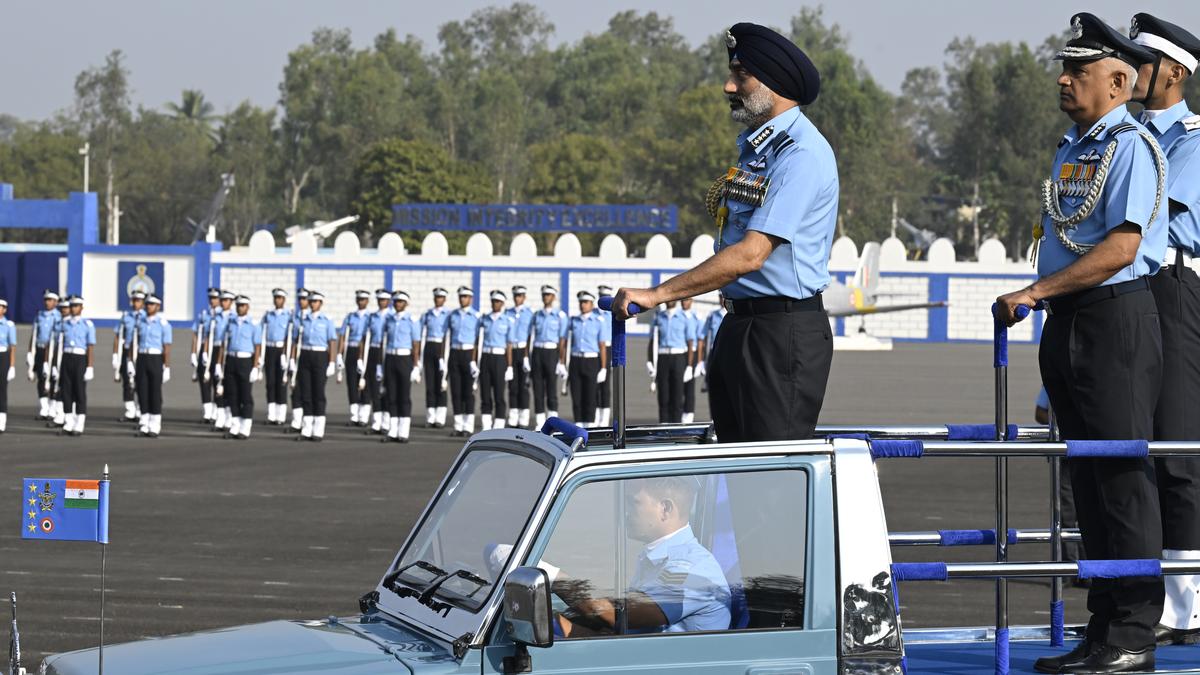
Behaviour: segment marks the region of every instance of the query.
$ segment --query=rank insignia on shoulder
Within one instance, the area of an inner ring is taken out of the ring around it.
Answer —
[[[678,571],[674,572],[663,570],[658,574],[658,580],[661,584],[669,586],[680,586],[685,583],[689,575],[688,571]]]
[[[753,137],[749,139],[749,141],[752,147],[757,150],[759,146],[771,137],[774,131],[774,126],[768,126]]]
[[[1182,119],[1181,121],[1187,131],[1191,132],[1200,129],[1200,115],[1195,115]]]

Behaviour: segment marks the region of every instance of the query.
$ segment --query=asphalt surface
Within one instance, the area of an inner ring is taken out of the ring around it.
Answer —
[[[112,333],[103,333],[85,437],[61,437],[34,420],[36,395],[22,373],[10,386],[9,430],[0,439],[0,496],[0,562],[0,590],[18,592],[26,666],[35,666],[45,654],[95,645],[99,634],[100,546],[86,543],[22,541],[18,505],[21,477],[95,478],[108,463],[113,481],[111,537],[106,564],[106,641],[110,643],[280,618],[295,619],[355,614],[359,596],[375,585],[462,444],[445,430],[422,429],[423,399],[415,395],[416,418],[410,445],[381,444],[344,425],[348,413],[343,389],[330,382],[330,423],[324,443],[299,443],[276,428],[257,423],[250,441],[224,441],[198,421],[198,392],[189,379],[185,349],[174,355],[173,379],[167,386],[163,437],[155,440],[134,438],[132,426],[119,422],[120,396],[108,365]],[[931,424],[992,422],[993,375],[990,344],[898,344],[892,352],[838,352],[821,421],[825,423]],[[880,466],[891,530],[991,527],[994,516],[991,460],[893,460]],[[990,582],[906,584],[902,598],[906,626],[983,625],[993,621],[993,587]],[[1011,462],[1011,524],[1020,527],[1045,527],[1048,522],[1048,473],[1045,462],[1030,460]],[[1038,388],[1034,347],[1013,346],[1010,379],[1015,422],[1032,423],[1032,402]],[[1048,623],[1048,583],[1013,583],[1010,593],[1013,623]],[[629,372],[630,423],[651,422],[657,408],[643,368]],[[987,560],[991,549],[898,549],[898,560]],[[1083,591],[1068,589],[1068,621],[1084,620]],[[1014,558],[1047,559],[1044,544],[1014,547]],[[262,387],[257,389],[259,419],[265,415]],[[709,418],[703,395],[697,419]]]

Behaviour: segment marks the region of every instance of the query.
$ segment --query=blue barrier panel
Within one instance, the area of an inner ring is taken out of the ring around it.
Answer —
[[[1116,457],[1135,458],[1141,458],[1148,457],[1149,453],[1148,440],[1113,440],[1099,441],[1077,440],[1066,440],[1067,449],[1066,456],[1070,458],[1081,458],[1085,457],[1100,458],[1112,458]]]

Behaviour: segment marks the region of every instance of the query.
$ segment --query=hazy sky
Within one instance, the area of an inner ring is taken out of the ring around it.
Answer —
[[[433,50],[438,26],[485,6],[508,4],[506,0],[391,0],[107,0],[103,2],[66,0],[50,2],[7,2],[0,14],[0,112],[26,119],[44,118],[72,103],[74,78],[82,69],[101,63],[108,52],[117,47],[126,53],[136,102],[154,108],[177,99],[182,88],[201,89],[222,113],[246,99],[260,105],[275,105],[287,52],[308,39],[314,27],[327,26],[351,29],[356,45],[362,46],[388,27],[419,37]],[[1049,0],[890,0],[828,0],[824,4],[826,20],[839,24],[850,35],[852,51],[884,86],[895,92],[908,68],[942,64],[945,45],[956,36],[973,36],[980,41],[1027,41],[1036,46],[1048,35],[1066,29],[1072,12],[1088,9],[1117,26],[1125,26],[1133,12],[1148,11],[1200,33],[1200,3],[1150,1],[1135,3],[1100,0],[1084,3]],[[557,41],[574,41],[588,33],[602,32],[611,15],[630,8],[673,16],[676,29],[693,44],[742,19],[782,27],[806,3],[795,0],[758,0],[754,2],[699,0],[534,0],[555,24]]]

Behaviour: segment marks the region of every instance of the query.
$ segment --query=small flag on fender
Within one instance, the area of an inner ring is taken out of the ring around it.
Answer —
[[[22,539],[90,541],[108,544],[109,490],[110,480],[82,480],[35,478],[23,479],[22,499]]]

